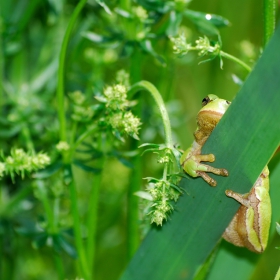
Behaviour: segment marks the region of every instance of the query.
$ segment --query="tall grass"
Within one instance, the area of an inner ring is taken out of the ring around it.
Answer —
[[[182,1],[89,1],[74,1],[0,0],[0,141],[1,159],[10,169],[5,171],[0,182],[0,279],[114,279],[119,277],[134,254],[150,226],[147,216],[147,204],[134,195],[138,190],[145,190],[146,186],[142,178],[162,176],[162,170],[152,153],[141,156],[138,146],[144,143],[164,143],[172,150],[177,142],[184,148],[190,144],[195,126],[195,116],[199,108],[201,99],[210,92],[231,100],[240,87],[230,78],[233,72],[239,81],[244,80],[248,73],[231,61],[225,59],[222,71],[217,60],[200,64],[196,54],[190,53],[180,60],[173,53],[170,38],[182,30],[192,44],[199,36],[204,36],[203,24],[192,20],[183,13],[187,10],[218,14],[230,20],[232,26],[219,29],[222,40],[222,49],[252,66],[257,59],[264,37],[259,35],[263,29],[262,14],[264,9],[265,21],[264,36],[266,45],[274,30],[275,14],[275,1],[265,1],[263,9],[252,1],[246,2],[239,0],[231,5],[223,1],[213,0],[193,1],[187,4]],[[114,112],[104,102],[104,90],[117,83],[126,84],[126,79],[121,82],[116,80],[117,71],[124,69],[130,76],[130,84],[125,85],[129,88],[133,85],[129,94],[135,89],[144,88],[161,94],[166,105],[172,128],[172,137],[167,117],[163,125],[156,103],[146,94],[134,94],[137,105],[131,104],[121,111],[123,115],[129,110],[142,119],[140,140],[127,136],[119,129],[108,125],[108,119]],[[50,163],[32,170],[24,165],[24,159],[15,155],[21,148],[26,152],[25,159],[37,159],[41,151],[50,158]],[[8,165],[10,155],[17,160],[15,164]],[[215,33],[208,35],[214,40],[218,40]]]

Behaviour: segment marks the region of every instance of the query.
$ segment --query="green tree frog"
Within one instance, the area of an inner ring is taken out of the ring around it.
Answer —
[[[226,189],[226,195],[238,201],[241,205],[237,212],[223,234],[223,238],[236,246],[245,247],[254,252],[259,253],[264,251],[267,244],[271,219],[271,206],[269,192],[269,170],[266,166],[248,194],[240,194]],[[182,167],[186,173],[193,177],[201,177],[211,186],[216,186],[216,181],[205,172],[209,172],[223,176],[228,176],[228,170],[221,168],[215,168],[200,162],[214,162],[216,157],[212,154],[202,155],[201,150],[204,144],[219,121],[231,103],[226,100],[221,99],[214,95],[208,95],[202,102],[202,107],[197,116],[197,128],[194,134],[195,140],[190,148],[183,153],[180,160]]]

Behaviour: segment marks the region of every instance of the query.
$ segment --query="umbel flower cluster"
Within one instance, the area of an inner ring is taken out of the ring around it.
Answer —
[[[197,51],[199,57],[209,56],[206,60],[201,61],[200,63],[210,61],[218,57],[220,61],[220,68],[223,69],[223,58],[228,59],[237,63],[245,69],[251,73],[252,68],[247,64],[243,61],[221,50],[221,40],[218,35],[218,41],[210,41],[208,37],[204,36],[195,41],[196,46],[188,43],[184,34],[182,34],[174,38],[170,38],[173,43],[173,49],[174,53],[180,56],[186,55],[190,51]],[[250,51],[250,44],[244,44],[241,46],[247,54],[247,58],[253,55],[252,47]]]
[[[2,160],[0,163],[0,177],[3,177],[5,175],[10,175],[13,181],[15,176],[16,175],[20,175],[24,179],[25,173],[29,173],[37,171],[37,170],[45,168],[46,166],[50,164],[50,159],[48,155],[44,153],[41,152],[37,154],[26,153],[23,149],[12,149],[11,151],[11,155],[5,157],[2,152],[1,158],[2,156]]]
[[[141,123],[139,118],[135,116],[130,109],[137,103],[134,101],[129,101],[128,98],[127,93],[130,86],[129,81],[129,75],[124,70],[120,70],[116,75],[115,84],[106,86],[102,93],[96,93],[95,98],[99,103],[94,102],[86,97],[84,93],[80,91],[75,91],[68,94],[70,99],[71,115],[72,120],[77,123],[83,123],[89,129],[95,128],[95,129],[111,131],[119,140],[123,140],[123,136],[128,135],[137,139]],[[57,147],[60,151],[64,150],[64,151],[68,150],[67,143],[60,143]]]
[[[129,135],[134,138],[138,140],[138,134],[141,124],[140,119],[133,114],[129,109],[135,105],[136,103],[127,99],[128,98],[127,94],[129,85],[128,78],[127,74],[123,71],[119,71],[117,75],[117,84],[111,86],[107,86],[104,90],[103,95],[99,96],[96,96],[96,99],[105,105],[106,109],[105,116],[102,121],[111,126],[113,132],[120,140],[122,135]]]
[[[80,91],[74,91],[76,92],[69,93],[70,100],[72,101],[72,105],[73,111],[71,115],[71,117],[74,121],[86,123],[91,121],[94,113],[91,107],[87,105],[86,98],[84,94]]]
[[[193,45],[188,43],[184,34],[182,34],[177,37],[173,38],[170,38],[173,43],[173,49],[174,53],[179,55],[181,56],[185,55],[190,51],[198,51],[198,55],[202,57],[203,56],[209,55],[215,57],[220,54],[220,44],[216,42],[214,43],[216,44],[211,44],[210,40],[205,36],[200,38],[194,42],[197,44],[194,47]]]

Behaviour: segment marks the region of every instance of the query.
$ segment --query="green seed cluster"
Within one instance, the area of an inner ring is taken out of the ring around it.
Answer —
[[[11,155],[5,158],[2,154],[3,162],[0,162],[0,174],[1,178],[4,174],[9,174],[12,178],[14,180],[15,175],[21,175],[22,179],[23,177],[24,179],[25,173],[30,173],[44,168],[48,165],[50,164],[50,158],[47,154],[43,153],[33,154],[27,153],[22,149],[12,149],[11,151]]]
[[[79,122],[88,122],[92,119],[94,112],[91,107],[86,104],[86,99],[84,95],[81,91],[76,91],[69,94],[70,99],[72,102],[73,109],[73,113],[71,114],[71,118],[76,121]]]
[[[127,100],[127,93],[129,86],[129,77],[127,73],[121,70],[117,74],[116,80],[118,83],[112,86],[108,86],[105,88],[102,96],[96,96],[96,99],[105,105],[105,110],[103,114],[104,118],[101,118],[100,123],[104,123],[110,126],[113,130],[116,135],[129,135],[138,140],[138,134],[141,124],[140,119],[134,115],[130,109],[137,103]]]

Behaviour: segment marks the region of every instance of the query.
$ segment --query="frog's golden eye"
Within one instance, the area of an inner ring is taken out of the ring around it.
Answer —
[[[212,101],[209,96],[205,96],[207,97],[203,98],[202,103],[202,107],[203,107],[208,104],[208,103]]]

